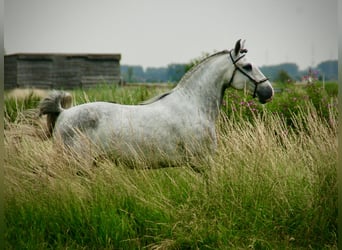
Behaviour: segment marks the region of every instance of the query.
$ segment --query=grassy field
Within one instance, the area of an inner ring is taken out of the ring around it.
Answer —
[[[241,111],[227,114],[224,107],[217,124],[219,143],[217,153],[207,161],[200,163],[202,172],[198,173],[185,164],[179,167],[150,170],[129,169],[121,162],[114,163],[108,158],[100,158],[95,165],[75,155],[68,154],[44,135],[44,119],[35,117],[34,108],[41,97],[35,94],[17,97],[7,93],[5,109],[5,222],[6,226],[5,249],[337,249],[337,191],[336,176],[337,154],[337,114],[331,105],[329,121],[320,115],[319,110],[309,101],[293,114],[291,127],[280,112],[267,111],[267,105],[263,107],[264,112],[249,119],[238,119]],[[77,103],[98,100],[107,100],[128,104],[137,103],[170,88],[151,88],[143,87],[120,88],[104,86],[84,91],[79,90],[72,92]]]

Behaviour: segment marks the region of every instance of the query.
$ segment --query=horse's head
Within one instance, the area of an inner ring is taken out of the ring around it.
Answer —
[[[254,97],[258,96],[258,98],[261,103],[265,103],[272,100],[274,92],[271,84],[268,79],[262,73],[259,68],[248,62],[246,57],[247,49],[244,48],[245,41],[238,40],[233,50],[229,51],[229,59],[233,63],[234,67],[228,74],[226,78],[228,85],[233,87],[237,89],[242,89],[246,86],[250,91]]]

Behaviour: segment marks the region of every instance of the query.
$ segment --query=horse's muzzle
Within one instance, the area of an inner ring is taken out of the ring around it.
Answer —
[[[268,87],[266,87],[258,86],[256,93],[260,102],[260,103],[264,104],[271,101],[273,98],[274,92],[272,88]]]
[[[268,102],[272,101],[273,97],[273,96],[265,100],[263,100],[259,98],[259,102],[262,104],[264,104]]]

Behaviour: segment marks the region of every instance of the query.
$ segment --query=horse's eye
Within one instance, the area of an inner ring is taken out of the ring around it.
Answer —
[[[249,64],[247,64],[241,67],[245,70],[248,71],[252,71],[252,66],[249,62]]]

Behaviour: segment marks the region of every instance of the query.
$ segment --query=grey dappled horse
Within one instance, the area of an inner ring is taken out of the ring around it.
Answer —
[[[230,87],[242,90],[247,86],[253,97],[257,97],[261,103],[266,103],[272,99],[274,92],[271,84],[255,65],[248,62],[246,56],[247,51],[244,47],[244,42],[238,39],[234,49],[222,51],[207,57],[185,74],[176,87],[170,91],[145,102],[140,105],[123,105],[106,102],[93,102],[71,107],[71,95],[61,91],[54,91],[40,103],[40,115],[47,115],[48,126],[56,138],[61,139],[68,148],[84,153],[89,146],[98,153],[112,154],[121,159],[130,159],[143,156],[147,159],[151,160],[151,164],[158,164],[162,161],[171,162],[176,162],[187,157],[202,157],[215,150],[217,142],[215,127],[215,123],[217,119],[225,90]]]

